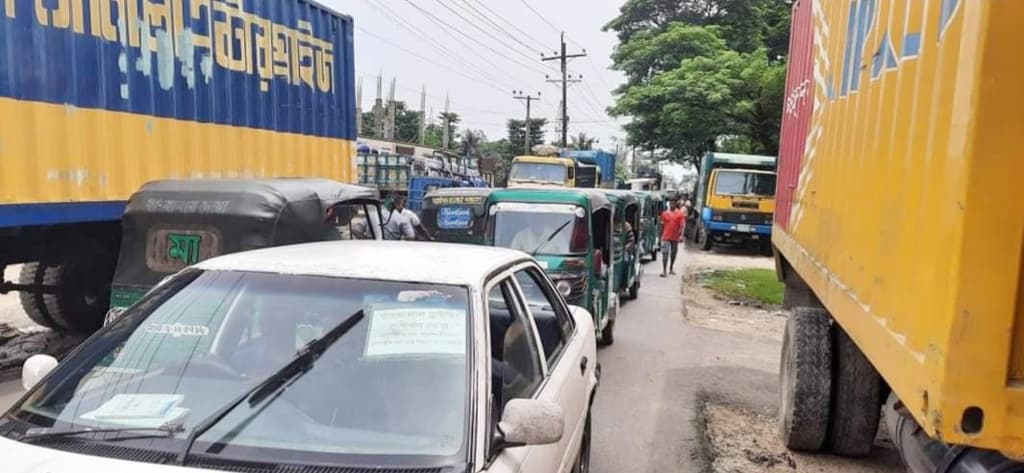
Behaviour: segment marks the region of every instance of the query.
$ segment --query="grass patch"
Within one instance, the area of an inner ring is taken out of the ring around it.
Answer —
[[[709,273],[701,277],[701,282],[710,289],[724,296],[734,298],[747,300],[764,304],[782,305],[784,285],[777,280],[776,274],[773,270],[761,269],[740,269],[738,270],[720,270]]]

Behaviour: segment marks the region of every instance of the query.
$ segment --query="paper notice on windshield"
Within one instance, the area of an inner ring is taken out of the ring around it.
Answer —
[[[151,394],[118,394],[103,404],[98,408],[81,416],[83,419],[143,428],[159,428],[179,425],[190,410],[179,406],[184,399],[184,395]]]
[[[463,355],[466,350],[466,315],[464,311],[438,308],[389,308],[372,310],[365,351],[365,357],[414,355]]]

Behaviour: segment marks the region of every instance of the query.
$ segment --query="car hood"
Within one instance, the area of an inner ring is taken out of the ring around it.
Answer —
[[[3,460],[3,473],[78,473],[89,472],[122,473],[199,473],[211,471],[192,468],[134,462],[72,453],[27,444],[0,437],[0,456]]]

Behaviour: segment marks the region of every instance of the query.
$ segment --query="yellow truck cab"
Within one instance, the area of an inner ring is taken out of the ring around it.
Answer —
[[[574,160],[570,158],[531,156],[517,156],[513,161],[508,179],[508,187],[576,187],[576,165]]]
[[[776,158],[770,156],[736,155],[720,153],[709,153],[703,161],[698,186],[696,208],[700,213],[696,221],[696,230],[693,234],[696,241],[703,250],[710,250],[714,244],[757,245],[767,254],[772,250],[770,244],[775,201],[776,179]]]

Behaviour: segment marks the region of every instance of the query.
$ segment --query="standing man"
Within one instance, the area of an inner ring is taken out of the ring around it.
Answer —
[[[416,235],[413,223],[413,219],[409,216],[413,213],[405,209],[405,200],[403,196],[396,196],[393,200],[393,206],[391,211],[387,217],[385,227],[385,239],[390,240],[415,240]]]
[[[418,235],[423,240],[433,240],[428,231],[424,228],[418,215],[405,207],[405,198],[402,196],[396,196],[393,201],[393,208],[389,214],[385,228],[385,239],[392,240],[416,240]]]
[[[686,219],[686,214],[681,208],[678,200],[672,200],[670,203],[670,209],[663,212],[661,216],[663,228],[661,236],[661,246],[663,267],[663,271],[660,277],[667,277],[666,270],[670,271],[671,274],[676,274],[674,270],[674,266],[677,256],[679,243],[682,237]]]

